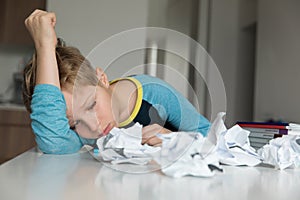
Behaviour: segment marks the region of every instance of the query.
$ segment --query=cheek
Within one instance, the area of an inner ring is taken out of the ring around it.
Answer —
[[[89,136],[90,135],[80,130],[77,130],[77,134],[82,137],[84,138],[88,138]]]
[[[104,96],[104,94],[101,99],[99,98],[97,99],[97,103],[95,108],[97,119],[101,121],[105,120],[107,118],[111,118],[112,114],[111,100],[108,95]]]
[[[87,138],[89,135],[84,129],[83,130],[81,126],[77,126],[79,127],[76,127],[75,132],[80,136],[84,138]]]
[[[83,125],[79,126],[76,129],[76,133],[80,136],[84,138],[93,139],[99,138],[98,137],[98,135],[96,134],[87,127]]]

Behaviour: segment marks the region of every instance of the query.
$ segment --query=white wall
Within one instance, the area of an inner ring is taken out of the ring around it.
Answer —
[[[77,0],[52,0],[47,3],[47,10],[50,11],[55,12],[57,17],[57,22],[56,29],[58,36],[63,38],[69,44],[78,47],[81,51],[86,56],[99,44],[110,37],[123,31],[139,27],[145,27],[147,23],[147,12],[148,0],[128,0],[124,1],[116,0],[91,0],[87,1]],[[106,71],[110,79],[118,77],[128,71],[132,68],[143,63],[144,59],[144,51],[138,51],[136,52],[132,52],[122,56],[111,65]],[[99,63],[101,63],[101,55],[99,55]],[[108,66],[99,66],[106,69]],[[140,71],[144,71],[141,68]]]
[[[255,92],[255,120],[264,120],[272,118],[276,120],[285,120],[291,122],[296,122],[300,123],[300,109],[299,105],[300,99],[300,92],[299,88],[300,84],[300,58],[299,54],[300,50],[300,1],[296,0],[264,0],[259,1],[258,22],[257,49],[257,63]]]
[[[249,79],[254,68],[254,62],[252,65],[247,62],[253,56],[252,47],[249,48],[249,41],[252,38],[245,37],[245,29],[250,25],[256,21],[255,13],[256,5],[256,1],[252,0],[229,0],[225,1],[215,0],[211,0],[211,12],[208,47],[208,51],[221,73],[225,86],[227,98],[227,108],[226,123],[230,126],[239,120],[252,120],[253,76]]]
[[[168,67],[164,74],[164,79],[169,83],[176,87],[176,89],[180,91],[185,97],[188,97],[188,88],[189,84],[188,80],[189,74],[188,75],[189,69],[189,63],[180,57],[178,56],[184,56],[189,57],[190,52],[189,51],[189,43],[183,44],[180,40],[175,44],[173,40],[171,45],[169,41],[166,41],[166,47],[175,45],[182,50],[183,55],[176,55],[168,52],[165,56],[165,63]],[[175,1],[169,0],[168,8],[165,13],[166,17],[166,28],[177,31],[184,34],[190,36],[191,32],[192,12],[193,0],[183,0]]]
[[[236,62],[237,54],[238,20],[238,0],[222,1],[217,0],[213,0],[211,6],[211,11],[209,43],[209,53],[219,69],[223,79],[226,90],[227,100],[227,110],[226,121],[232,123],[234,117],[235,111],[235,99],[236,93],[235,89],[236,83],[236,74],[237,66]]]
[[[169,29],[174,32],[167,35],[162,35],[157,36],[156,41],[158,44],[158,48],[166,49],[168,51],[160,52],[158,54],[158,62],[164,65],[159,65],[157,71],[157,76],[163,79],[172,85],[194,104],[202,114],[205,114],[203,109],[205,105],[204,101],[204,97],[200,91],[200,87],[197,87],[195,91],[191,87],[188,79],[192,76],[189,72],[190,65],[188,61],[183,59],[185,57],[191,60],[192,58],[190,41],[186,40],[186,38],[190,38],[193,33],[193,29],[197,29],[198,24],[197,23],[198,20],[194,18],[197,13],[198,5],[197,1],[193,0],[150,0],[149,5],[148,26],[155,27],[161,27]],[[201,85],[201,88],[205,87],[202,82],[198,81],[197,84]],[[170,52],[170,49],[177,51],[178,55]],[[195,92],[200,94],[196,97]]]
[[[191,23],[191,11],[193,0],[150,0],[149,3],[148,14],[148,26],[153,27],[160,27],[165,28],[176,31],[180,34],[190,35]],[[187,82],[188,74],[188,65],[187,61],[183,60],[180,56],[184,56],[188,57],[189,53],[189,43],[184,44],[180,41],[170,41],[170,38],[165,38],[166,35],[160,35],[154,39],[158,44],[158,48],[167,49],[171,46],[178,48],[181,48],[184,55],[176,55],[168,51],[160,52],[158,56],[159,63],[165,65],[159,65],[157,71],[157,76],[163,79],[169,83],[182,93],[184,96],[188,97],[188,80]]]

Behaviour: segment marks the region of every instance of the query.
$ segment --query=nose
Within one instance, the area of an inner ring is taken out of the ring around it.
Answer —
[[[99,132],[97,133],[101,132],[100,124],[95,114],[87,114],[85,118],[84,122],[90,131],[94,133],[97,132]]]

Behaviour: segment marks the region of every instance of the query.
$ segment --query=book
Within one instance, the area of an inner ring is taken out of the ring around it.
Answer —
[[[252,142],[259,143],[264,145],[268,143],[271,139],[274,139],[272,138],[267,138],[269,139],[264,138],[250,137],[249,136],[250,145],[251,143]]]
[[[288,129],[276,129],[264,128],[260,128],[246,127],[242,127],[243,129],[248,130],[252,133],[253,132],[257,133],[272,134],[278,134],[287,135],[289,131]]]
[[[250,141],[250,143],[251,147],[252,147],[256,150],[257,150],[264,146],[266,144],[264,144],[253,142]]]
[[[289,127],[284,125],[266,124],[249,124],[239,123],[237,124],[241,127],[257,128],[273,129],[288,129]]]
[[[256,149],[256,150],[262,147],[270,142],[270,140],[274,139],[272,138],[267,138],[253,137],[249,137],[250,146]]]
[[[244,129],[250,131],[249,136],[249,140],[250,144],[253,148],[258,149],[269,143],[269,141],[273,139],[278,137],[282,137],[284,135],[300,135],[300,125],[298,124],[281,122],[277,123],[269,122],[247,122],[237,121],[239,122],[235,123]]]
[[[293,123],[279,122],[251,122],[243,121],[239,121],[235,124],[237,124],[243,128],[245,127],[254,128],[271,129],[279,129],[283,130],[285,129],[295,133],[296,135],[299,131],[300,134],[300,124]]]
[[[269,139],[273,139],[274,138],[274,134],[265,133],[261,133],[251,132],[250,131],[249,138],[252,137],[264,138]]]
[[[242,122],[240,121],[236,123],[244,129],[250,131],[249,136],[249,140],[250,144],[253,148],[258,149],[269,143],[269,141],[277,137],[281,137],[283,135],[287,135],[289,130],[288,127],[288,123],[258,122]]]
[[[256,133],[266,134],[270,134],[287,135],[300,135],[300,130],[298,129],[277,129],[263,128],[247,127],[242,127],[242,128],[251,132],[251,133],[255,132]]]

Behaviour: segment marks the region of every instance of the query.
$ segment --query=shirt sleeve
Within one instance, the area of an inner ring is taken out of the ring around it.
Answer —
[[[34,91],[32,98],[31,106],[32,112],[30,116],[32,121],[31,124],[34,133],[36,137],[36,142],[40,150],[45,153],[52,154],[63,154],[74,153],[78,151],[82,147],[84,143],[93,142],[93,141],[80,138],[70,127],[66,115],[66,103],[64,97],[59,88],[55,86],[46,84],[40,84],[35,86]]]
[[[173,107],[169,107],[169,114],[170,112],[168,119],[172,123],[177,124],[179,130],[186,131],[191,131],[198,132],[205,136],[207,135],[210,128],[210,123],[204,116],[199,113],[196,109],[183,95],[179,94],[179,92],[175,91],[176,92],[172,91],[174,92],[171,99],[170,102],[173,103]]]

